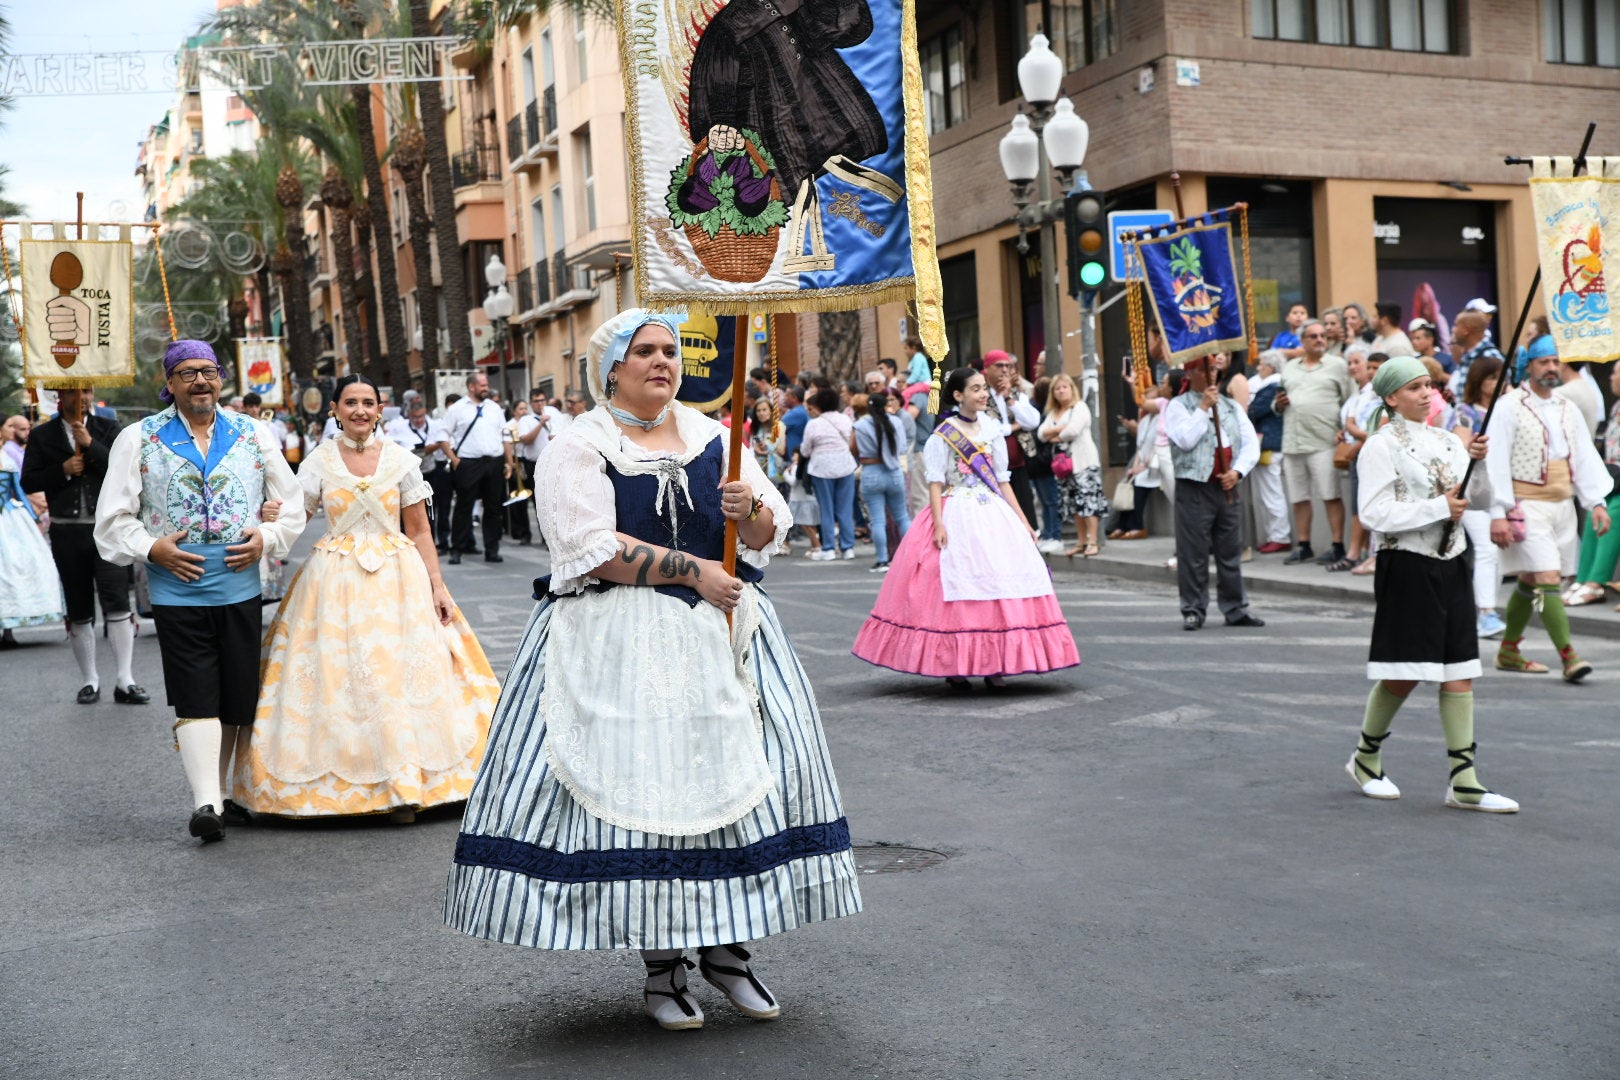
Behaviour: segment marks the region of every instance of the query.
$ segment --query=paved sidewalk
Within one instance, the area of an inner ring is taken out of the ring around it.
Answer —
[[[1279,593],[1336,602],[1373,602],[1372,575],[1356,576],[1348,572],[1330,572],[1317,565],[1284,565],[1287,553],[1254,556],[1243,564],[1244,583],[1252,593]],[[1172,538],[1155,536],[1146,540],[1105,542],[1099,555],[1088,560],[1077,556],[1071,560],[1059,555],[1046,556],[1055,576],[1093,574],[1146,582],[1162,582],[1168,593],[1175,591],[1174,572],[1165,565],[1175,550]],[[1620,613],[1614,610],[1612,593],[1604,603],[1567,608],[1576,644],[1584,636],[1620,639]],[[1500,603],[1505,603],[1509,588],[1505,584],[1499,594]],[[1533,618],[1531,634],[1539,633],[1539,620]]]

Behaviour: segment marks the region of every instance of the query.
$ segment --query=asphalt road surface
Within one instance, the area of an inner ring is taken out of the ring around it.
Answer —
[[[77,674],[61,631],[27,631],[24,648],[0,654],[0,756],[6,775],[0,840],[0,1076],[20,1078],[670,1078],[1373,1078],[1618,1077],[1615,801],[1620,643],[1578,642],[1599,672],[1580,688],[1547,677],[1491,676],[1479,683],[1480,777],[1525,807],[1507,818],[1443,809],[1447,764],[1430,687],[1399,716],[1384,762],[1405,795],[1391,804],[1360,798],[1341,770],[1360,723],[1369,610],[1258,597],[1266,629],[1181,632],[1172,587],[1059,575],[1059,593],[1086,662],[1081,668],[967,697],[853,660],[847,649],[879,586],[867,558],[851,563],[779,562],[766,581],[817,691],[856,840],[924,849],[923,855],[863,847],[864,878],[865,913],[757,943],[755,965],[784,1004],[778,1023],[747,1021],[699,983],[708,1024],[700,1033],[663,1033],[640,1015],[640,965],[631,954],[537,952],[466,938],[441,926],[440,907],[459,815],[445,812],[401,828],[375,822],[234,828],[225,843],[202,848],[187,837],[188,793],[170,740],[155,636],[143,627],[135,668],[157,701],[146,707],[73,705]],[[447,567],[448,581],[499,671],[506,667],[530,609],[528,580],[545,569],[542,551],[509,548],[506,564]]]

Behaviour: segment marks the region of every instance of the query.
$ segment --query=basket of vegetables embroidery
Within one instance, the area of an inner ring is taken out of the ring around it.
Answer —
[[[707,137],[696,144],[690,156],[672,171],[666,202],[672,224],[682,227],[704,270],[720,281],[754,283],[764,279],[774,259],[781,227],[789,221],[789,211],[783,200],[774,162],[757,133],[744,127],[740,132],[742,146],[716,150]]]

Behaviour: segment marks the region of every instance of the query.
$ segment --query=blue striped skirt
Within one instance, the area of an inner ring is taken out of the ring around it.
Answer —
[[[851,842],[811,686],[764,592],[759,593],[761,621],[752,644],[752,674],[761,696],[765,755],[777,782],[761,804],[732,825],[698,836],[672,837],[614,827],[584,811],[553,774],[545,750],[547,732],[539,713],[548,630],[555,604],[572,602],[547,598],[538,605],[521,642],[492,723],[486,755],[469,799],[448,883],[445,923],[472,936],[545,949],[685,949],[740,942],[777,934],[805,923],[852,914],[861,909]],[[638,662],[668,662],[668,658],[642,657]]]

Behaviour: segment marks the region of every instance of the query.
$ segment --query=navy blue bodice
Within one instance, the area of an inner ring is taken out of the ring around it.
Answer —
[[[663,500],[659,499],[660,476],[656,473],[625,475],[608,462],[605,470],[614,488],[616,528],[620,532],[657,546],[674,549],[707,560],[722,561],[725,549],[725,526],[720,489],[723,473],[722,435],[717,435],[704,450],[682,468],[688,484],[684,494],[675,479],[668,479]],[[655,591],[679,598],[694,607],[702,601],[698,591],[687,585],[657,585]],[[735,569],[736,577],[754,584],[764,579],[762,570],[739,559]],[[538,600],[549,587],[549,577],[536,580],[535,596]],[[600,591],[613,585],[606,582],[592,587]],[[672,522],[671,503],[675,508]]]

